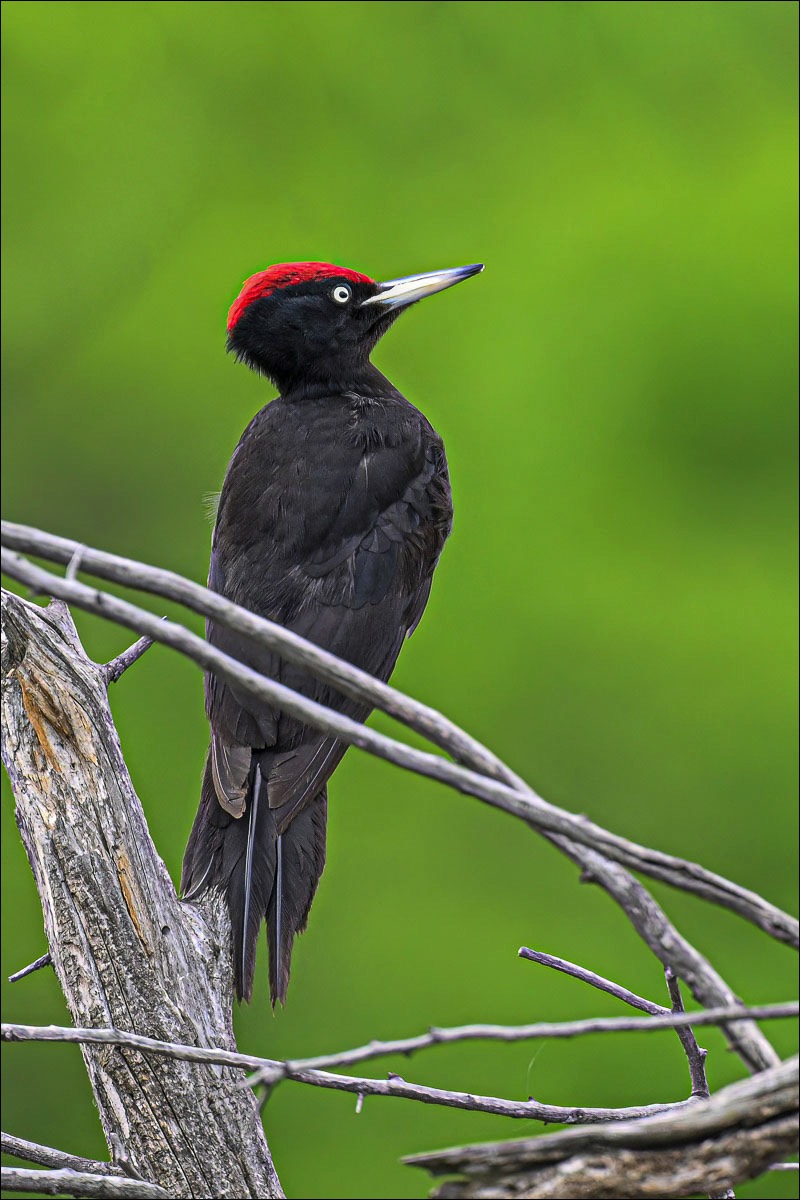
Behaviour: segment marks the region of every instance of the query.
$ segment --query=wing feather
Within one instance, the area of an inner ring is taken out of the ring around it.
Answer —
[[[326,464],[297,463],[269,477],[255,472],[257,442],[264,423],[252,422],[250,443],[234,456],[221,498],[215,542],[209,585],[382,679],[389,678],[405,637],[416,627],[427,602],[432,574],[450,529],[451,510],[447,467],[441,442],[421,416],[403,401],[413,417],[412,435],[382,440],[367,436],[369,447],[338,443],[339,475]],[[207,711],[213,729],[212,762],[218,800],[235,817],[245,810],[240,794],[248,750],[258,759],[267,787],[268,804],[283,829],[321,791],[347,747],[210,676],[207,683]],[[369,709],[267,651],[254,648],[239,636],[209,621],[209,642],[297,691],[360,721],[366,719]],[[310,511],[301,487],[303,465],[312,473],[320,511]],[[253,511],[253,529],[241,518],[244,505]],[[220,561],[219,546],[225,546],[226,561]]]

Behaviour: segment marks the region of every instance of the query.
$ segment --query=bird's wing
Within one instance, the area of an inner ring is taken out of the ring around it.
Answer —
[[[338,504],[317,515],[308,545],[295,547],[291,564],[263,563],[275,595],[286,597],[279,618],[287,628],[382,679],[389,678],[405,637],[417,625],[428,598],[432,574],[450,527],[450,503],[446,464],[440,442],[427,439],[411,457],[406,450],[384,448],[361,457]],[[260,703],[229,684],[210,677],[207,682],[207,708],[212,728],[212,748],[218,740],[224,753],[214,755],[215,780],[222,805],[237,804],[245,756],[230,747],[247,747],[262,760],[269,805],[283,827],[325,784],[346,750],[346,745]],[[210,622],[207,633],[211,643],[306,696],[362,722],[369,713],[369,706],[345,697],[298,667],[267,651],[254,648],[236,634]],[[212,559],[211,585],[224,594],[227,590],[222,564]],[[253,608],[239,592],[234,598]]]

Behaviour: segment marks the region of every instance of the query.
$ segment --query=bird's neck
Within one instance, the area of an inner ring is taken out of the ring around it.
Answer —
[[[330,369],[308,374],[299,379],[289,380],[281,387],[281,397],[289,402],[306,400],[324,396],[342,395],[369,399],[377,399],[400,396],[398,390],[370,361],[355,365],[351,363],[343,370]]]

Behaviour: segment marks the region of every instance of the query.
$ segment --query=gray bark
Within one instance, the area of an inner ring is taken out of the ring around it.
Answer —
[[[150,838],[142,807],[129,777],[107,701],[104,671],[85,656],[66,607],[57,601],[44,610],[10,593],[3,593],[2,695],[3,758],[15,794],[17,820],[42,902],[46,934],[55,969],[75,1025],[119,1028],[191,1045],[236,1048],[231,1024],[232,984],[227,916],[221,902],[199,908],[181,903]],[[85,1046],[81,1048],[109,1147],[122,1146],[136,1173],[177,1197],[283,1197],[261,1124],[257,1102],[239,1070],[163,1058],[127,1048]]]

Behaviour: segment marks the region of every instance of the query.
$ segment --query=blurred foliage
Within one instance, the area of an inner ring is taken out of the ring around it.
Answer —
[[[448,443],[457,519],[422,626],[402,655],[395,683],[463,723],[554,801],[649,844],[698,860],[790,908],[795,904],[794,725],[795,3],[6,3],[4,7],[5,219],[3,515],[204,579],[210,538],[202,497],[217,489],[240,431],[271,390],[224,355],[224,316],[244,277],[276,260],[325,259],[383,278],[483,259],[486,275],[407,314],[376,352],[379,365],[430,417]],[[620,1011],[609,998],[516,960],[522,942],[566,956],[663,1001],[661,972],[618,911],[542,841],[486,807],[353,751],[332,784],[328,867],[296,962],[287,1010],[271,1015],[262,972],[254,1003],[235,1018],[241,1047],[275,1057],[309,1055],[444,1023],[572,1018]],[[355,1119],[353,1098],[284,1084],[266,1108],[271,1147],[288,1195],[300,1197],[424,1196],[428,1181],[397,1162],[404,1152],[535,1132],[534,1124],[373,1099]],[[685,1096],[688,1073],[676,1040],[662,1035],[525,1046],[446,1047],[392,1067],[415,1081],[565,1104],[628,1104]],[[175,879],[195,808],[206,740],[199,671],[156,648],[112,693],[125,753],[159,849]],[[105,1156],[79,1054],[70,1047],[4,1048],[5,1128],[78,1153]],[[658,888],[671,913],[748,1002],[785,999],[796,990],[793,956],[736,917]],[[5,788],[2,977],[43,952],[41,914]],[[5,1019],[46,1023],[67,1019],[54,977],[45,971],[3,994]],[[90,654],[107,659],[127,643],[124,631],[78,617]],[[706,1032],[712,1088],[743,1074],[718,1032]],[[797,1196],[795,1180],[771,1175],[770,1196]],[[782,1053],[794,1050],[793,1027],[770,1029]],[[764,1196],[764,1180],[737,1193]]]

